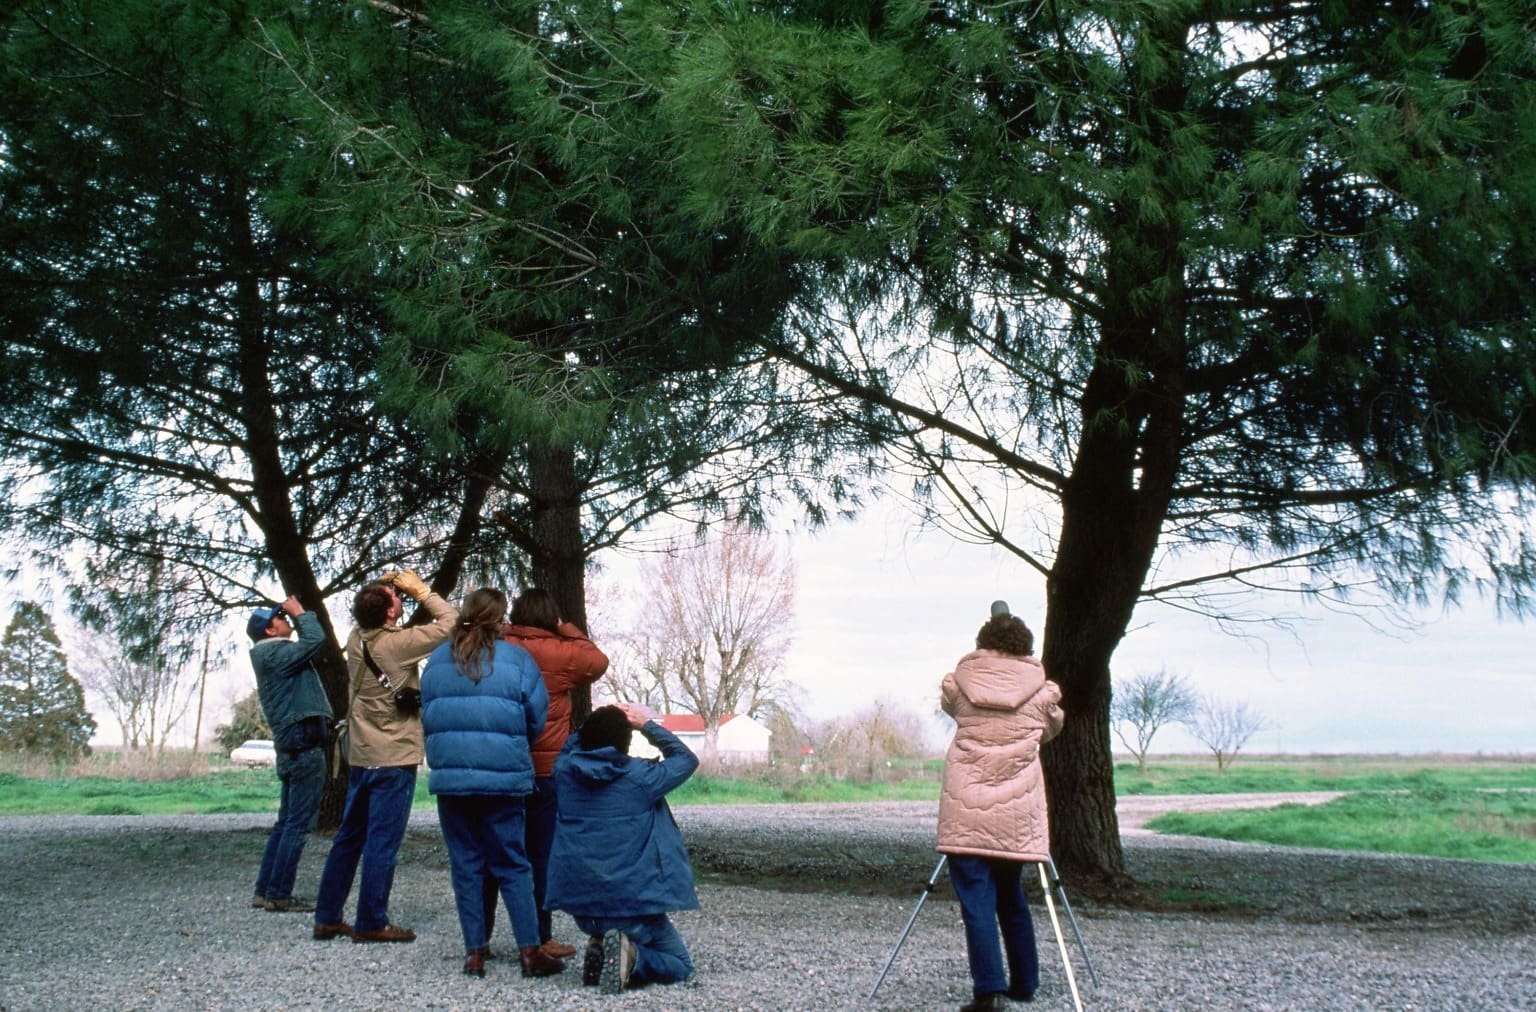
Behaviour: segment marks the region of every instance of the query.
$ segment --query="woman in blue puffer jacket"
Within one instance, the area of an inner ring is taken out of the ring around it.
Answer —
[[[564,962],[541,951],[531,867],[524,846],[524,804],[535,783],[530,746],[547,721],[548,696],[539,667],[526,650],[500,639],[499,630],[507,609],[507,597],[495,589],[479,589],[467,596],[450,641],[438,646],[428,658],[421,676],[422,714],[430,791],[436,798],[441,826],[449,853],[452,885],[466,949],[465,974],[483,977],[488,948],[483,882],[494,879],[511,915],[523,976],[543,976],[563,971]]]

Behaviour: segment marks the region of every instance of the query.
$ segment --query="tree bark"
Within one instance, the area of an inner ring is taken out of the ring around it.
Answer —
[[[1152,563],[1182,459],[1187,366],[1184,261],[1180,248],[1178,173],[1170,166],[1151,172],[1149,192],[1112,209],[1105,223],[1104,282],[1100,294],[1100,341],[1081,401],[1082,433],[1071,475],[1062,493],[1062,525],[1057,557],[1047,581],[1047,619],[1042,660],[1048,673],[1062,685],[1067,722],[1062,735],[1044,749],[1053,853],[1064,873],[1117,884],[1127,880],[1116,815],[1110,723],[1111,658],[1128,627]],[[1139,45],[1129,73],[1137,85],[1130,104],[1143,107],[1132,119],[1146,124],[1149,152],[1170,151],[1169,131],[1184,107],[1187,90],[1182,79],[1188,25],[1180,14],[1158,20]]]
[[[268,370],[269,353],[264,302],[250,210],[239,180],[230,182],[225,206],[231,237],[232,259],[251,268],[237,272],[235,328],[239,336],[240,415],[245,431],[257,520],[266,539],[270,559],[282,588],[318,617],[326,633],[326,642],[312,662],[324,686],[333,714],[345,714],[348,700],[345,662],[322,593],[300,533],[290,493],[292,484],[279,452],[279,425]],[[346,788],[345,765],[330,772],[322,796],[317,827],[333,831],[340,823]]]
[[[530,565],[534,581],[553,595],[563,619],[586,631],[585,594],[586,551],[582,528],[582,483],[576,472],[574,450],[564,446],[537,446],[531,449],[529,463],[532,534]],[[581,686],[570,691],[573,725],[579,725],[591,711],[590,686]]]

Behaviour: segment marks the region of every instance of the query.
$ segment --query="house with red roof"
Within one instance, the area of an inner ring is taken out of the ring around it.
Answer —
[[[770,759],[772,733],[767,727],[749,716],[737,714],[727,714],[722,717],[718,725],[716,742],[718,759],[721,764],[738,764],[766,762]],[[704,756],[705,724],[703,718],[697,714],[674,713],[657,715],[656,721],[675,735],[700,757]],[[631,754],[638,757],[655,758],[660,754],[637,733],[631,745]]]

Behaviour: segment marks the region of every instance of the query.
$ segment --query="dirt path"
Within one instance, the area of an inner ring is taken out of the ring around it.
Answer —
[[[1342,796],[1347,792],[1329,791],[1310,792],[1234,794],[1168,795],[1142,795],[1121,797],[1117,800],[1116,811],[1122,835],[1147,834],[1153,832],[1144,828],[1146,822],[1168,812],[1200,812],[1255,808],[1270,808],[1285,804],[1314,805],[1324,803]]]

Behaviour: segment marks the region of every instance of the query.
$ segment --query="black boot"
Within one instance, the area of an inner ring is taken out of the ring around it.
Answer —
[[[1006,994],[1001,992],[995,992],[977,997],[970,1003],[961,1006],[959,1012],[1005,1012],[1008,1008],[1008,999]]]

